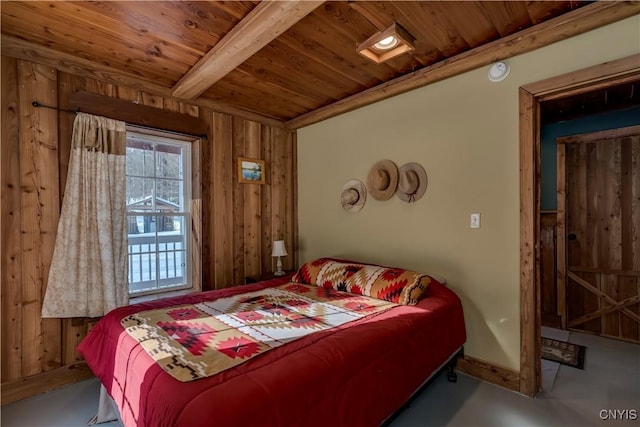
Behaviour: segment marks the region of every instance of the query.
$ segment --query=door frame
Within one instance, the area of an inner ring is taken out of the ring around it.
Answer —
[[[540,280],[539,276],[540,264],[540,108],[541,102],[567,97],[613,86],[640,79],[640,53],[537,82],[522,86],[519,91],[520,198],[520,361],[519,390],[522,394],[532,397],[538,392],[541,381],[541,343]]]

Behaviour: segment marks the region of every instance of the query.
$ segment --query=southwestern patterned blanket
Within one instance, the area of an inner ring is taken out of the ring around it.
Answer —
[[[360,295],[356,295],[311,285],[289,283],[280,286],[197,304],[152,310],[133,314],[122,319],[121,323],[129,335],[138,341],[149,355],[167,372],[179,381],[185,382],[210,376],[239,364],[262,353],[314,332],[330,329],[367,316],[385,311],[398,304]]]

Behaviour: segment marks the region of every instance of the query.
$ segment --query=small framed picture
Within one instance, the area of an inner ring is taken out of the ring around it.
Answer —
[[[242,183],[265,184],[265,162],[262,160],[240,157],[238,159],[238,181]]]

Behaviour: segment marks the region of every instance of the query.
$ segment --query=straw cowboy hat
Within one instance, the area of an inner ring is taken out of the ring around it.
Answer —
[[[411,162],[401,166],[399,169],[399,178],[397,196],[402,200],[406,202],[415,202],[423,196],[426,190],[428,181],[426,172],[420,164]]]
[[[348,181],[343,185],[341,195],[341,202],[343,209],[354,213],[360,211],[364,206],[366,199],[366,190],[365,186],[361,181],[354,179]]]
[[[398,180],[398,170],[396,165],[390,160],[381,160],[375,164],[369,171],[367,179],[367,188],[372,197],[378,200],[382,201],[390,199],[396,191]]]

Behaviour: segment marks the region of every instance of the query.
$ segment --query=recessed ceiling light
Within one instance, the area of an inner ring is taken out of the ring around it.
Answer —
[[[381,40],[373,45],[376,48],[380,50],[386,50],[390,49],[394,47],[398,44],[398,39],[394,36],[393,35]]]
[[[378,64],[396,56],[414,49],[415,38],[410,34],[396,22],[386,29],[375,34],[359,45],[357,48],[357,52]]]

